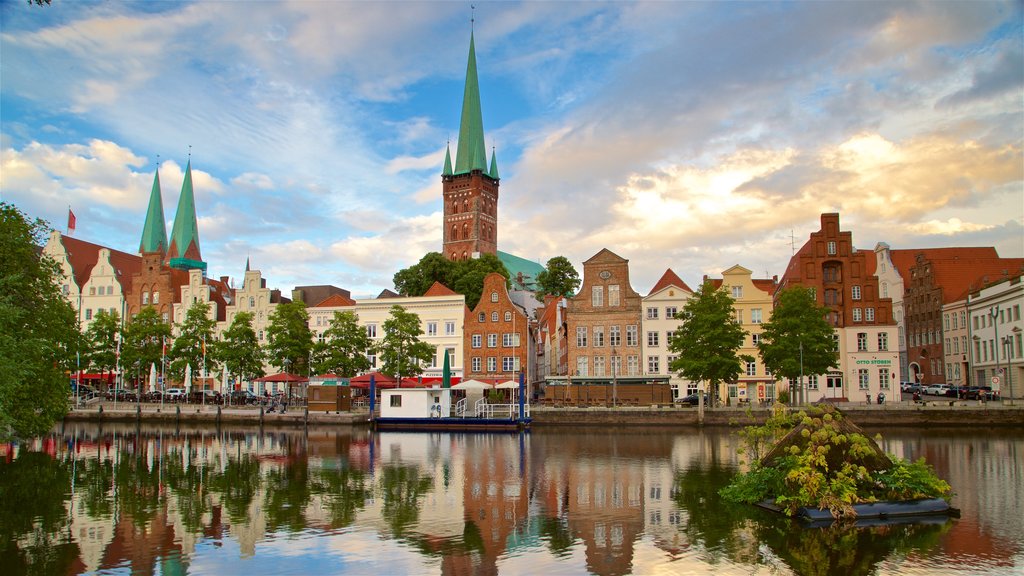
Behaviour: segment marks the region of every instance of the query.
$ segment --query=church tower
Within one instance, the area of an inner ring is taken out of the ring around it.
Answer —
[[[486,254],[497,254],[497,211],[499,180],[496,160],[493,150],[488,168],[484,137],[473,34],[471,34],[463,103],[455,164],[452,169],[450,149],[447,149],[442,177],[444,210],[443,241],[442,254],[451,260],[464,260]]]
[[[173,225],[168,254],[170,267],[183,270],[200,269],[206,274],[207,264],[202,261],[199,244],[199,238],[192,179],[190,159],[187,166]]]
[[[161,261],[166,254],[168,246],[166,228],[162,203],[162,197],[158,171],[155,171],[149,204],[146,216],[139,250],[139,254],[155,253],[159,254]]]

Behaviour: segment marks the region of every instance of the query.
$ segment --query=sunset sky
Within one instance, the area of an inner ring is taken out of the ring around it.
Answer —
[[[760,277],[782,274],[790,256],[818,226],[821,212],[839,212],[858,249],[884,242],[897,249],[955,246],[995,246],[1003,257],[1024,257],[1024,19],[1021,2],[537,2],[475,2],[474,30],[486,145],[496,151],[500,176],[498,249],[541,263],[563,254],[582,272],[582,262],[605,247],[630,260],[633,288],[645,295],[668,267],[695,289],[702,278],[740,263]],[[247,257],[274,288],[330,283],[364,297],[392,287],[393,274],[441,247],[441,174],[446,143],[455,150],[471,27],[469,2],[72,2],[56,0],[49,7],[8,0],[0,5],[0,198],[64,231],[69,205],[78,218],[75,237],[132,253],[137,252],[154,171],[159,167],[169,231],[190,146],[201,247],[211,275],[241,279]]]

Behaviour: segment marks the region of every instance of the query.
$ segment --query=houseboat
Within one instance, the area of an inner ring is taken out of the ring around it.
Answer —
[[[520,402],[495,403],[482,394],[474,394],[468,390],[466,397],[454,399],[452,388],[435,387],[431,388],[398,388],[381,390],[379,414],[373,420],[377,430],[438,430],[482,431],[519,430],[528,429],[531,422],[529,406],[525,401],[521,389],[519,394]]]

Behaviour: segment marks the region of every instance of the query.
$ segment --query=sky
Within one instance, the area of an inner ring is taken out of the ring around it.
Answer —
[[[327,283],[367,297],[393,287],[392,275],[442,247],[441,175],[446,145],[456,150],[471,28],[475,41],[486,147],[496,152],[500,179],[498,249],[542,264],[554,256],[566,256],[583,276],[582,263],[605,247],[630,261],[631,286],[645,295],[669,267],[693,288],[738,263],[760,277],[781,276],[791,255],[820,227],[820,214],[838,211],[857,248],[871,249],[880,241],[898,249],[994,245],[1003,257],[1024,257],[1024,5],[1020,2],[542,2],[363,2],[99,2],[54,0],[49,7],[7,0],[0,1],[0,199],[64,231],[69,207],[77,217],[76,238],[137,254],[154,172],[159,170],[167,229],[171,229],[186,164],[191,156],[201,249],[212,277],[229,276],[239,285],[248,258],[273,289]]]

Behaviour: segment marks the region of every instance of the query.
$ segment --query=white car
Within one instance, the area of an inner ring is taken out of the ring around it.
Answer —
[[[164,401],[176,401],[184,399],[185,395],[184,389],[178,388],[168,388],[164,393]]]
[[[947,384],[933,384],[925,388],[925,394],[937,396],[944,396],[949,387]]]

